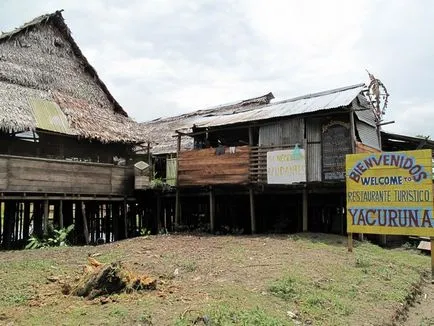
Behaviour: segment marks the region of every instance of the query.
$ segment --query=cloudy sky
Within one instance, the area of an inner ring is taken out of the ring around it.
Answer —
[[[262,95],[272,90],[277,100],[368,81],[366,69],[382,80],[391,95],[385,120],[396,120],[395,124],[387,126],[386,130],[414,135],[419,134],[434,136],[434,126],[431,118],[434,106],[434,24],[433,20],[434,2],[429,0],[375,0],[353,1],[227,0],[132,0],[128,1],[108,0],[0,0],[0,31],[8,31],[39,15],[61,9],[75,39],[90,62],[94,66],[113,94],[134,119],[141,121],[173,115],[210,106]]]

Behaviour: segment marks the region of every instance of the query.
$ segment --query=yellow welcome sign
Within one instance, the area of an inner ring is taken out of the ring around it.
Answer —
[[[412,151],[354,154],[346,155],[346,186],[347,208],[347,233],[363,233],[401,235],[434,236],[432,163],[432,150],[416,150]]]

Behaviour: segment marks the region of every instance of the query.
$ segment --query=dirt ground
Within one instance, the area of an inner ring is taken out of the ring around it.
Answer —
[[[356,242],[353,255],[347,252],[345,238],[331,235],[302,234],[289,236],[233,236],[177,235],[142,237],[99,246],[52,248],[48,249],[0,252],[0,325],[44,325],[49,319],[53,325],[189,325],[203,316],[224,321],[213,325],[226,325],[225,318],[241,318],[255,313],[255,320],[229,323],[235,325],[391,325],[395,314],[405,300],[412,286],[420,280],[420,274],[428,274],[429,258],[416,253],[402,250],[385,250],[370,244]],[[157,291],[116,295],[106,302],[96,299],[91,301],[61,294],[61,286],[65,281],[73,284],[81,274],[90,254],[103,263],[122,261],[138,274],[149,275],[158,279]],[[422,295],[421,304],[411,309],[407,325],[433,325],[433,286],[426,288],[426,297]]]
[[[404,325],[409,326],[434,326],[434,284],[428,284],[425,288],[424,286],[421,296],[417,299],[417,303],[409,309],[408,317]]]

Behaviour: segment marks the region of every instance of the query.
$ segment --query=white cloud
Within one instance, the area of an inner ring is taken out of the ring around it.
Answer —
[[[281,99],[366,81],[366,68],[382,80],[390,91],[390,106],[386,119],[397,121],[387,129],[416,135],[419,131],[434,136],[434,130],[429,121],[429,113],[434,101],[432,92],[434,45],[430,40],[434,30],[430,15],[434,10],[434,3],[428,2],[371,0],[359,1],[299,1],[271,0],[266,2],[245,0],[147,1],[134,0],[124,3],[114,0],[70,1],[64,0],[50,0],[45,2],[0,0],[0,30],[9,30],[40,14],[64,8],[64,15],[76,41],[113,94],[131,115],[141,121],[264,94],[272,90],[277,99]]]

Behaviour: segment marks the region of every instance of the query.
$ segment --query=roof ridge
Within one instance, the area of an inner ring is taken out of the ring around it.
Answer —
[[[313,93],[311,93],[304,95],[279,101],[268,104],[267,106],[271,106],[277,104],[281,104],[295,101],[303,99],[307,99],[320,96],[327,95],[351,89],[361,87],[367,85],[364,83],[359,83],[361,84],[356,84],[352,85],[324,91]]]

